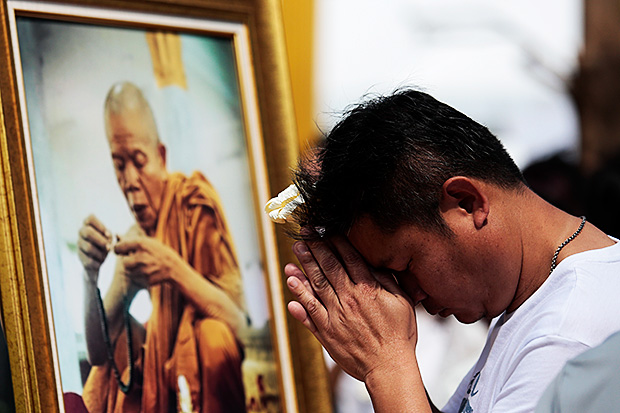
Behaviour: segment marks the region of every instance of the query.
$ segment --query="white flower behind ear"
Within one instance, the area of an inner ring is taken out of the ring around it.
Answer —
[[[292,184],[275,197],[268,201],[265,207],[265,211],[273,222],[278,223],[285,223],[291,216],[293,212],[299,205],[304,203],[304,200],[295,184]]]

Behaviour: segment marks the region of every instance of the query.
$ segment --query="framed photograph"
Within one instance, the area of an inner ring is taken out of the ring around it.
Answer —
[[[330,411],[330,404],[320,345],[285,313],[286,294],[281,269],[292,258],[289,239],[269,222],[261,208],[271,196],[288,185],[289,169],[296,161],[297,150],[278,1],[85,1],[55,2],[3,0],[2,4],[1,157],[3,175],[0,211],[2,266],[0,290],[16,401],[19,411],[269,412]]]

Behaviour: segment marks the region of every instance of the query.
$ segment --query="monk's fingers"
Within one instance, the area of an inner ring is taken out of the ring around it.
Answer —
[[[341,236],[334,236],[330,240],[334,248],[338,253],[341,258],[342,262],[351,281],[356,284],[361,283],[374,283],[376,280],[371,271],[367,263],[361,255],[345,237]]]
[[[301,322],[312,332],[316,335],[318,330],[327,328],[329,320],[328,312],[324,305],[320,302],[318,298],[308,291],[296,277],[288,277],[287,282],[287,286],[297,300],[297,304],[289,304],[289,311],[294,318]],[[303,308],[303,312],[299,306]]]
[[[83,222],[83,226],[87,227],[91,227],[98,232],[107,239],[111,241],[112,235],[101,221],[97,217],[93,215],[89,215]]]
[[[317,297],[329,308],[334,308],[340,305],[337,293],[327,276],[327,272],[334,271],[334,266],[329,264],[328,259],[324,258],[322,265],[314,256],[314,251],[311,252],[305,242],[299,242],[295,244],[293,249],[299,261],[302,266],[308,280]],[[333,261],[337,261],[336,257],[332,255]],[[335,276],[331,274],[332,279]]]
[[[89,244],[81,245],[78,242],[78,256],[83,266],[87,270],[98,270],[105,259],[107,254]]]
[[[144,250],[144,245],[146,240],[145,237],[128,237],[118,241],[114,247],[114,252],[118,255],[126,255],[134,253],[138,251]]]
[[[78,247],[85,249],[88,248],[95,248],[107,253],[107,246],[112,239],[107,237],[106,236],[93,227],[88,225],[84,225],[79,229]]]
[[[129,255],[120,255],[118,259],[120,259],[122,265],[126,273],[131,274],[135,274],[137,273],[142,274],[144,265],[144,263],[140,256],[136,254]]]

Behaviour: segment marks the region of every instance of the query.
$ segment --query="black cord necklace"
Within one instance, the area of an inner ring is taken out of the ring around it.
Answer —
[[[582,215],[581,219],[581,223],[576,231],[563,242],[557,248],[552,259],[549,275],[553,272],[557,265],[557,259],[560,252],[564,247],[580,234],[585,225],[586,221],[586,217]]]
[[[126,384],[122,382],[121,374],[114,360],[114,353],[110,339],[106,315],[103,302],[99,288],[97,288],[97,301],[101,324],[102,331],[109,361],[112,367],[115,377],[120,389],[124,394],[128,394],[132,387],[134,375],[134,362],[132,352],[132,347],[131,320],[129,312],[129,301],[126,295],[123,298],[123,314],[127,338],[128,356],[129,379]]]

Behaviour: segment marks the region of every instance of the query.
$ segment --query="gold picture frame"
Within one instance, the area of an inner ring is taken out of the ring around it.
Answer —
[[[73,198],[65,211],[56,193],[76,194],[75,189],[49,189],[56,183],[53,172],[58,147],[41,149],[36,145],[61,132],[55,129],[41,139],[37,133],[49,126],[47,110],[57,116],[53,128],[61,128],[63,136],[75,135],[73,143],[54,143],[73,147],[82,136],[74,121],[82,118],[90,106],[79,103],[85,91],[94,93],[92,107],[99,107],[99,118],[105,95],[99,91],[111,87],[111,66],[102,65],[97,54],[111,57],[88,40],[100,35],[95,30],[111,30],[115,35],[121,32],[170,34],[200,42],[212,41],[221,46],[213,46],[218,59],[228,48],[232,50],[233,74],[218,66],[223,60],[216,60],[215,68],[235,79],[236,94],[225,90],[221,95],[236,96],[243,144],[222,149],[220,158],[208,158],[220,166],[227,153],[241,150],[249,173],[231,178],[231,167],[212,167],[209,179],[233,201],[225,202],[226,195],[221,193],[225,211],[240,193],[246,197],[239,219],[254,222],[255,230],[236,238],[256,238],[256,248],[242,246],[239,250],[259,264],[264,278],[266,316],[276,364],[280,412],[331,412],[329,389],[320,344],[286,313],[285,303],[289,296],[284,285],[282,270],[283,264],[294,260],[288,237],[268,221],[261,208],[270,196],[289,185],[290,167],[295,164],[298,150],[284,43],[279,0],[238,0],[68,1],[58,2],[1,0],[0,64],[3,69],[0,79],[0,162],[3,178],[0,182],[0,246],[2,314],[9,352],[17,412],[63,412],[63,380],[67,375],[58,356],[69,347],[58,343],[60,312],[52,296],[58,287],[50,276],[51,255],[64,242],[69,250],[76,246],[48,234],[45,214],[53,216],[54,225],[65,227],[58,214],[75,215],[73,204],[85,204]],[[161,38],[159,47],[151,45],[149,82],[137,77],[137,82],[160,107],[155,115],[177,109],[175,93],[159,95],[160,90],[171,84],[187,88],[183,72],[158,60],[156,50],[171,50]],[[55,61],[38,53],[49,49],[42,46],[28,59],[33,43],[27,43],[28,26],[39,32],[37,39],[56,39],[55,47],[60,50]],[[33,76],[27,62],[47,68],[61,62],[55,73],[65,78],[55,85],[40,67]],[[122,43],[117,48],[133,68],[140,59]],[[99,72],[102,79],[92,87],[77,86],[79,77],[93,79]],[[77,150],[63,155],[58,164],[88,155]],[[176,166],[185,166],[188,157],[203,158],[187,151],[177,156]],[[66,111],[74,116],[58,115],[64,101],[73,103]],[[168,129],[173,131],[187,119],[169,121]],[[105,136],[100,123],[87,133]],[[52,24],[59,35],[50,37],[46,24]],[[58,205],[52,215],[44,208],[55,201]],[[181,108],[190,113],[196,104],[193,100]],[[38,96],[34,91],[44,88],[38,81],[51,88]],[[198,59],[192,66],[202,68],[205,61]],[[64,187],[76,182],[64,176]],[[192,144],[205,149],[201,140]],[[217,126],[222,130],[234,128],[226,125]],[[76,95],[71,95],[71,85],[75,85]],[[89,197],[81,188],[77,194]],[[242,192],[245,184],[251,190]],[[37,123],[37,116],[46,121]],[[82,46],[71,48],[77,42]]]

